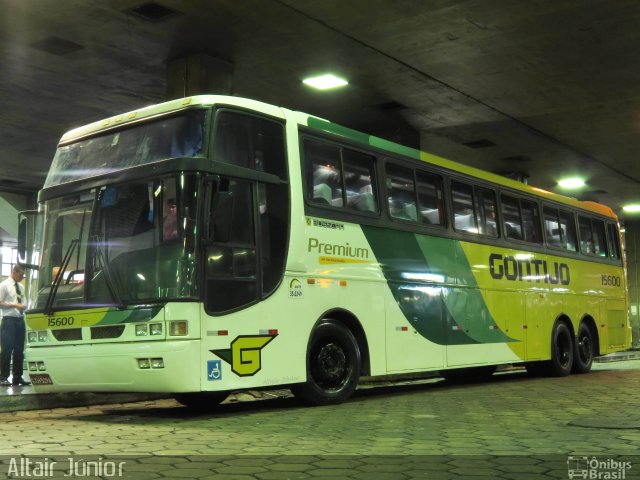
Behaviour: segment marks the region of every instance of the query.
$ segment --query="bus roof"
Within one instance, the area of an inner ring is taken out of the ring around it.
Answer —
[[[77,140],[84,137],[130,123],[135,123],[141,120],[181,110],[187,108],[201,106],[205,107],[217,104],[225,104],[258,111],[279,118],[284,118],[284,109],[259,101],[238,97],[219,95],[198,95],[169,101],[162,103],[145,107],[101,120],[70,130],[63,135],[60,141],[61,144]]]
[[[294,112],[259,101],[239,97],[220,95],[198,95],[170,101],[146,107],[108,118],[71,130],[64,134],[60,141],[61,145],[93,134],[152,117],[195,106],[210,106],[216,104],[231,105],[257,111],[279,118],[285,118],[287,111],[300,124],[321,131],[342,137],[354,142],[373,147],[394,154],[411,158],[500,185],[616,219],[616,215],[610,207],[592,201],[582,201],[521,183],[493,173],[469,166],[435,155],[354,130],[315,116],[299,112]]]

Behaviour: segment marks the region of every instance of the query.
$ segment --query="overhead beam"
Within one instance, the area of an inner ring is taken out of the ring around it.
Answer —
[[[231,94],[233,83],[233,63],[223,59],[204,53],[196,53],[169,60],[167,66],[167,100],[202,94]]]

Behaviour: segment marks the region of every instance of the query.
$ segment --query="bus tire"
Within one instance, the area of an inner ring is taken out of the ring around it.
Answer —
[[[173,398],[180,403],[192,410],[196,411],[205,412],[214,410],[219,404],[227,398],[229,392],[191,392],[187,393],[176,393],[172,394]]]
[[[315,405],[324,405],[341,403],[348,399],[356,389],[359,380],[361,369],[361,353],[357,342],[351,331],[343,325],[334,321],[328,320],[318,324],[312,333],[307,352],[307,379],[305,383],[293,385],[291,389],[295,396],[308,404]]]
[[[448,381],[453,382],[458,382],[477,381],[486,380],[491,377],[498,367],[492,364],[491,366],[472,367],[464,368],[459,368],[439,371],[438,374]]]
[[[563,377],[569,375],[572,369],[574,358],[574,340],[568,326],[562,322],[557,322],[552,332],[551,341],[551,359],[544,364],[546,376]]]
[[[591,369],[594,357],[594,347],[593,336],[590,328],[585,323],[581,323],[575,339],[573,367],[572,370],[575,373],[588,373]]]

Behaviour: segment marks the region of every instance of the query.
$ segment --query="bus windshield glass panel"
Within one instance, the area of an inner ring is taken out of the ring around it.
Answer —
[[[81,304],[122,306],[133,303],[158,301],[173,298],[194,298],[197,294],[195,259],[195,235],[197,175],[176,175],[147,181],[138,181],[100,188],[78,194],[76,193],[44,202],[46,221],[42,231],[43,239],[37,239],[37,243],[44,245],[38,275],[30,287],[39,293],[32,296],[31,309],[57,308]]]
[[[45,188],[81,179],[93,177],[136,166],[148,164],[171,158],[203,156],[205,110],[192,110],[176,115],[168,116],[157,120],[138,124],[111,131],[59,147],[44,185]]]

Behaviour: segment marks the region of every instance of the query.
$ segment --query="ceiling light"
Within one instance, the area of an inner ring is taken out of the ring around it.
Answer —
[[[640,212],[640,204],[630,204],[623,206],[623,211],[627,212],[628,213],[636,213]]]
[[[321,90],[325,90],[334,88],[341,87],[348,85],[348,81],[342,78],[336,76],[332,74],[326,74],[320,76],[303,79],[303,83],[314,88]]]
[[[585,182],[583,179],[576,177],[572,177],[574,178],[568,178],[558,181],[558,185],[563,188],[570,189],[578,189],[585,186]]]

